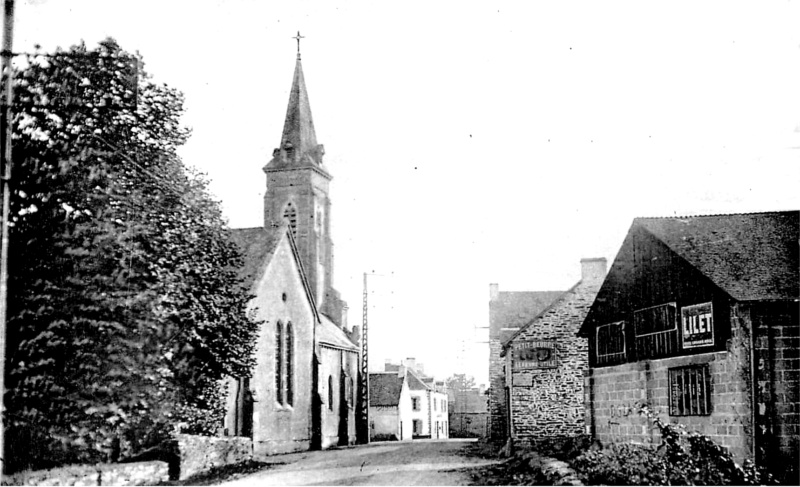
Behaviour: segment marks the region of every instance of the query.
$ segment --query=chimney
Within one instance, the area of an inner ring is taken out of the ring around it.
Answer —
[[[602,257],[600,258],[585,258],[580,260],[582,273],[581,280],[585,283],[602,283],[606,274],[606,259]]]
[[[490,301],[493,301],[497,299],[499,295],[499,284],[495,283],[491,283],[489,286],[490,290]]]
[[[414,370],[416,369],[416,361],[414,357],[408,357],[403,363],[406,367],[411,369]]]
[[[346,331],[349,331],[348,324],[348,312],[349,308],[347,305],[343,305],[341,312],[341,328]]]

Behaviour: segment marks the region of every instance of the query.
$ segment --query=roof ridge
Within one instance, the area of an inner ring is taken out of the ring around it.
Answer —
[[[662,220],[671,219],[694,218],[716,217],[723,216],[743,216],[766,215],[773,215],[799,212],[800,210],[781,210],[773,211],[751,212],[716,213],[704,214],[687,214],[668,216],[658,216],[634,217],[634,221],[641,220]]]

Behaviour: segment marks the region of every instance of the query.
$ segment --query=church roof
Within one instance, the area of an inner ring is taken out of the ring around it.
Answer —
[[[285,229],[280,227],[268,230],[261,227],[255,227],[253,228],[247,228],[231,229],[232,238],[243,252],[244,264],[239,273],[239,276],[244,279],[246,285],[251,286],[260,277],[260,273],[265,269],[264,263],[271,257],[275,250]]]
[[[317,143],[315,131],[303,74],[301,61],[298,54],[280,145],[273,153],[273,159],[266,165],[265,170],[278,170],[303,167],[315,167],[325,172],[322,167],[323,146]]]
[[[346,337],[345,333],[326,316],[320,313],[320,321],[317,325],[316,335],[316,339],[318,343],[340,349],[358,352],[358,347],[354,344]]]
[[[369,406],[398,406],[403,384],[405,378],[400,376],[396,373],[379,372],[369,374]]]
[[[800,283],[798,268],[798,247],[800,211],[697,216],[669,218],[636,218],[632,225],[642,227],[709,278],[732,297],[738,301],[784,299],[797,299]]]

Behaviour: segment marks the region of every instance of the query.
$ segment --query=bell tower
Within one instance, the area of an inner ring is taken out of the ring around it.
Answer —
[[[264,168],[267,178],[267,186],[264,199],[264,224],[267,229],[275,227],[286,219],[291,229],[318,309],[336,323],[341,324],[342,303],[336,291],[332,288],[333,276],[333,245],[330,235],[330,212],[329,185],[332,177],[323,164],[324,147],[317,141],[302,69],[298,35],[298,51],[292,84],[280,145],[273,152],[272,159]]]

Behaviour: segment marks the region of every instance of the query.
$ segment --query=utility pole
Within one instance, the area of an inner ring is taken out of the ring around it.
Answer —
[[[13,51],[14,0],[5,0],[4,7],[3,46],[2,53],[2,71],[5,76],[5,82],[2,106],[2,113],[0,117],[0,190],[2,194],[2,220],[0,224],[1,241],[0,246],[0,468],[4,467],[4,436],[5,432],[4,409],[6,345],[7,299],[9,235],[8,221],[10,213],[10,185],[12,158],[12,136],[11,109],[13,89],[13,70],[12,65]]]
[[[368,302],[367,275],[366,271],[363,275],[362,323],[361,344],[361,374],[359,388],[359,407],[358,416],[360,421],[356,423],[358,427],[357,434],[357,442],[360,444],[369,444],[370,440],[369,409],[369,380],[368,357]]]

